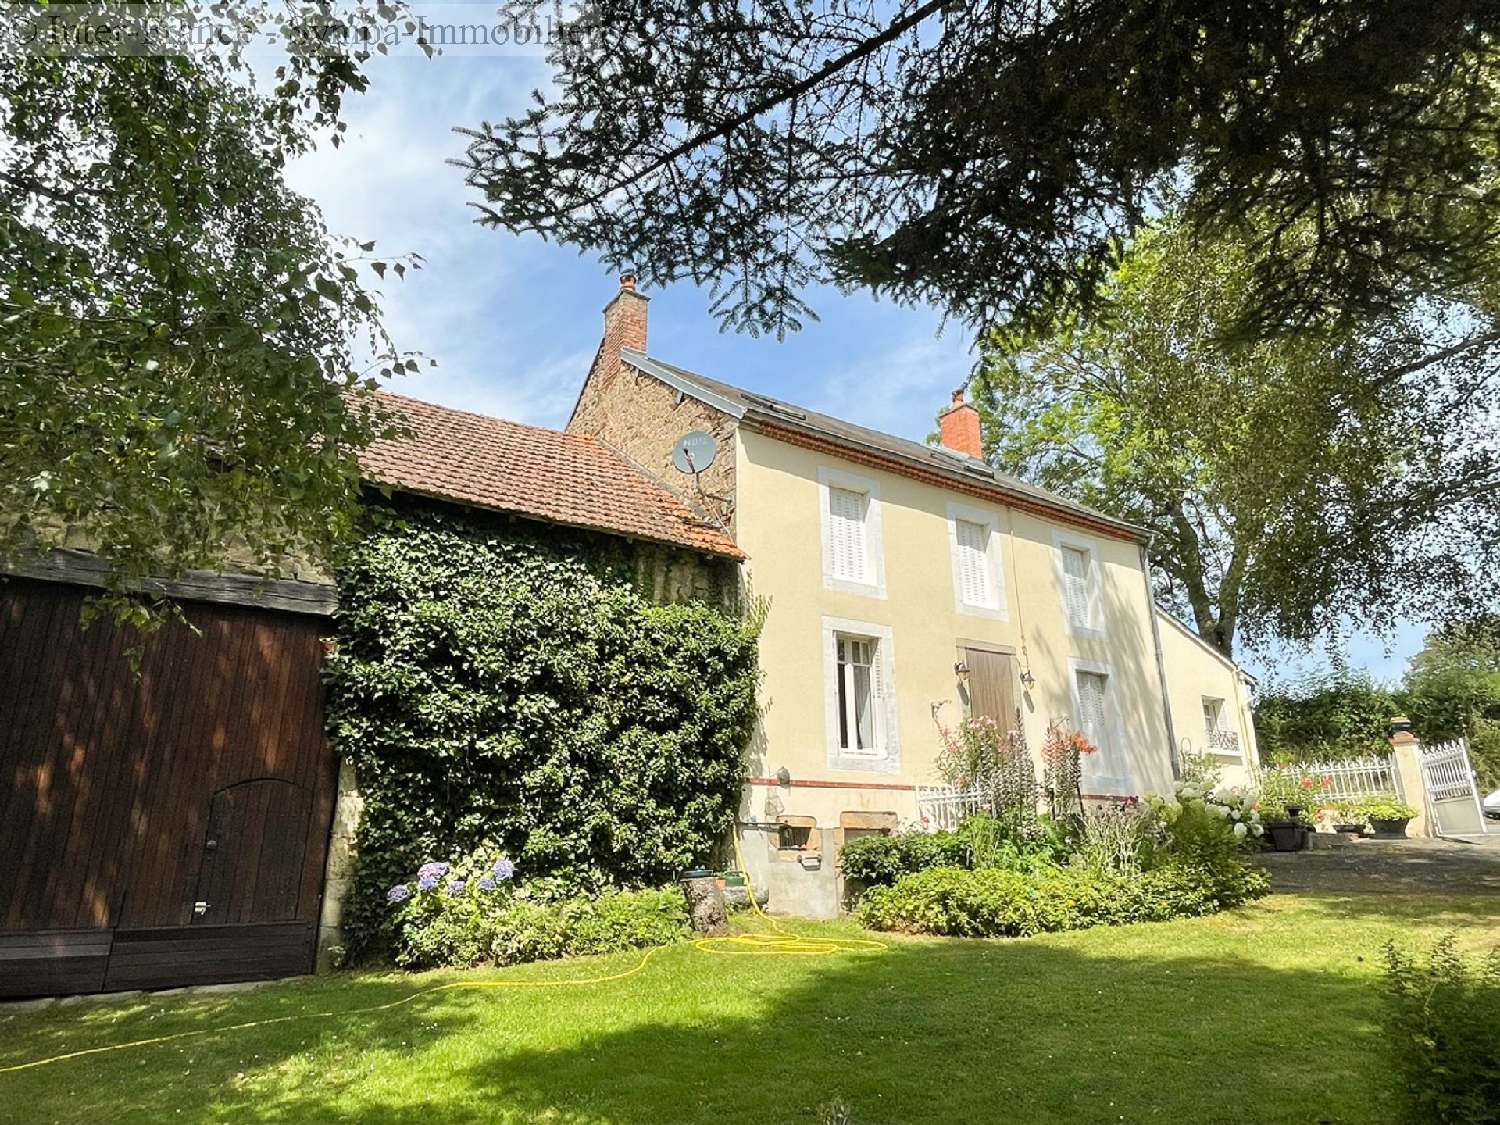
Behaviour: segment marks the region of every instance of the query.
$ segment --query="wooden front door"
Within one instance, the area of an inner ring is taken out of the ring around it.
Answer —
[[[83,630],[78,614],[89,591],[63,584],[0,579],[0,996],[187,984],[307,972],[312,967],[323,870],[336,783],[335,763],[323,737],[320,670],[325,619],[244,607],[183,603],[188,625],[172,622],[146,638],[102,620]]]
[[[1014,658],[1010,655],[982,649],[969,648],[964,650],[964,661],[969,670],[967,681],[969,712],[972,716],[986,716],[994,720],[1004,733],[1020,727],[1020,717],[1016,702]]]

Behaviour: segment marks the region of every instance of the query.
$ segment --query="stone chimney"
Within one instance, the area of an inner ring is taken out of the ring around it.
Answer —
[[[940,444],[946,448],[978,458],[983,457],[980,418],[977,408],[966,402],[963,387],[953,391],[952,404],[939,417]]]
[[[606,384],[613,381],[620,371],[620,355],[622,348],[645,352],[647,345],[647,314],[649,298],[636,291],[636,274],[628,270],[621,275],[619,291],[604,309],[604,333],[599,356],[601,378]]]

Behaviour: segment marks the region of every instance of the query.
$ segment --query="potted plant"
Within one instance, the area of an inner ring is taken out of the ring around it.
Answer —
[[[1371,798],[1361,803],[1360,812],[1369,820],[1377,838],[1397,839],[1405,837],[1408,822],[1416,816],[1418,811],[1415,807],[1392,798]]]
[[[1332,805],[1332,828],[1335,833],[1357,836],[1363,834],[1365,821],[1354,802],[1338,801]]]

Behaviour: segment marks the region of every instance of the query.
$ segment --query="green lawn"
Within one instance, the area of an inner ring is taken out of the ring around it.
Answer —
[[[931,1122],[1383,1122],[1388,1102],[1375,1025],[1379,947],[1388,939],[1421,946],[1452,928],[1469,949],[1500,943],[1500,898],[1375,895],[1280,895],[1223,917],[1005,941],[892,938],[888,951],[813,958],[708,955],[687,944],[658,952],[641,973],[609,983],[554,990],[447,990],[383,1012],[301,1020],[75,1059],[0,1076],[0,1120],[22,1122],[534,1122],[755,1123],[816,1122],[819,1104],[841,1099],[855,1124]],[[370,1007],[449,980],[564,979],[625,971],[640,955],[622,955],[485,973],[361,974],[297,981],[237,995],[183,995],[0,1014],[0,1067],[65,1051],[297,1013]],[[850,926],[797,923],[799,932],[851,935]]]

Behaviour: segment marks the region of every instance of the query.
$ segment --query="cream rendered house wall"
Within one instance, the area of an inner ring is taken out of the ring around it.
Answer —
[[[1203,753],[1207,748],[1203,703],[1205,697],[1224,699],[1225,703],[1224,726],[1239,735],[1240,755],[1214,755],[1222,768],[1224,784],[1248,788],[1252,781],[1249,767],[1257,754],[1249,688],[1245,674],[1233,663],[1211,649],[1186,627],[1166,613],[1159,613],[1159,620],[1173,724],[1180,752]]]
[[[1131,771],[1127,793],[1170,788],[1170,748],[1151,626],[1151,612],[1138,543],[1087,532],[905,477],[778,441],[741,427],[736,445],[737,540],[748,555],[747,578],[754,593],[771,598],[761,644],[763,720],[754,745],[742,818],[761,827],[741,834],[749,867],[774,884],[784,874],[776,863],[764,868],[762,839],[777,815],[814,817],[818,830],[836,833],[849,812],[889,812],[906,822],[916,817],[915,785],[938,783],[931,766],[940,742],[936,717],[949,725],[962,717],[955,665],[964,641],[1014,650],[1017,673],[1028,664],[1037,682],[1028,693],[1015,684],[1028,744],[1037,752],[1051,717],[1074,721],[1073,668],[1078,665],[1107,671],[1114,724]],[[899,746],[898,769],[830,769],[825,701],[828,681],[823,640],[824,618],[858,622],[890,633]],[[883,557],[883,597],[827,588],[823,576],[820,471],[868,479],[877,490]],[[947,513],[951,503],[993,511],[1000,533],[1004,615],[964,613],[956,607]],[[1101,564],[1095,635],[1077,635],[1066,627],[1060,587],[1058,536],[1087,544]],[[791,786],[764,783],[784,767],[791,774]],[[824,847],[824,863],[830,865],[837,838]],[[807,912],[828,912],[815,902]]]

